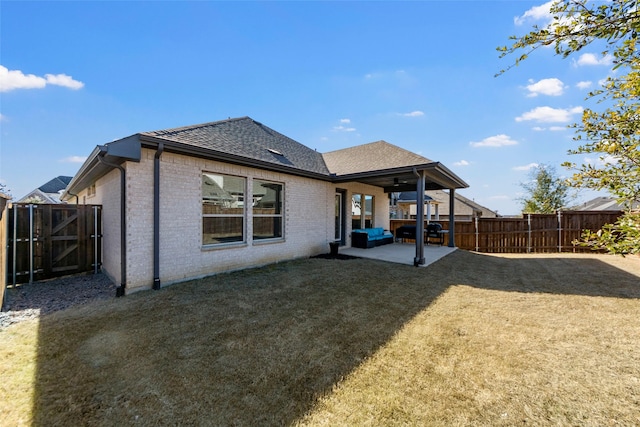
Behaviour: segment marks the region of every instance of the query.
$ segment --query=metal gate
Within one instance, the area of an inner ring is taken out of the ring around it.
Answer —
[[[101,205],[28,204],[15,204],[8,210],[7,221],[7,284],[16,284],[36,281],[66,275],[91,271],[97,273],[101,265],[102,230]]]

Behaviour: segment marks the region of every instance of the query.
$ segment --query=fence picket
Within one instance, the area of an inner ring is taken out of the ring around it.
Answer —
[[[101,262],[101,206],[96,205],[14,204],[9,208],[7,218],[12,220],[12,235],[7,236],[8,255],[6,264],[8,284],[14,284],[46,279],[62,275],[79,273],[87,271],[97,272]]]
[[[604,224],[613,223],[623,213],[620,211],[562,211],[555,214],[530,214],[522,218],[476,218],[472,221],[455,221],[455,244],[458,248],[480,252],[497,253],[561,252],[565,251],[582,252],[592,252],[590,248],[577,246],[571,243],[575,240],[579,240],[583,231],[587,229],[594,230],[600,229]],[[390,220],[390,228],[392,232],[403,224],[415,224],[415,220]],[[445,230],[449,229],[447,220],[438,220]]]

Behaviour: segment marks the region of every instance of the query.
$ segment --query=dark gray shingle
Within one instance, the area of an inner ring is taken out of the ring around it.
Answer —
[[[330,175],[321,154],[286,136],[248,117],[231,119],[178,128],[146,132],[140,134],[236,156],[323,175]]]
[[[65,189],[73,177],[65,176],[58,176],[38,188],[41,191],[45,193],[57,193],[62,190]]]

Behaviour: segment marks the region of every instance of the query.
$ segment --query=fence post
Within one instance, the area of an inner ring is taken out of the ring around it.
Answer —
[[[527,253],[530,253],[531,251],[532,246],[531,237],[532,230],[531,229],[531,213],[527,214],[527,218],[528,232],[527,231],[528,236],[527,249]]]
[[[476,215],[475,220],[475,248],[476,252],[479,252],[479,231],[478,222],[478,218]]]
[[[94,240],[94,274],[98,274],[98,206],[94,204],[93,208],[94,222],[94,236],[93,234]]]
[[[561,253],[562,251],[562,228],[561,219],[562,217],[561,210],[558,210],[557,214],[558,222],[558,252]]]
[[[34,255],[33,244],[34,240],[33,236],[34,232],[34,217],[33,213],[34,205],[29,203],[29,283],[33,283],[33,267]]]
[[[13,214],[13,221],[14,219],[13,228],[13,249],[12,247],[13,255],[12,284],[15,286],[17,282],[17,271],[16,273],[17,265],[17,230],[18,212],[19,208],[16,204],[12,204]]]

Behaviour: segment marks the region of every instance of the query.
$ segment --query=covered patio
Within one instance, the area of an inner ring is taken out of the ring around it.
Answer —
[[[414,265],[413,257],[416,249],[416,245],[412,243],[395,243],[366,249],[350,247],[339,248],[340,254],[401,264],[410,265]],[[424,248],[424,263],[418,264],[421,267],[426,267],[458,249],[454,247],[431,245],[426,245]]]
[[[358,182],[382,188],[386,194],[407,191],[415,191],[417,195],[416,206],[416,236],[423,236],[425,229],[425,191],[445,189],[449,192],[450,206],[454,206],[455,194],[456,189],[467,188],[468,184],[442,164],[382,141],[372,143],[324,154],[324,160],[334,176],[333,182],[337,184],[344,182]],[[416,239],[416,243],[403,247],[414,249],[414,256],[410,256],[409,250],[403,248],[402,252],[406,258],[401,262],[420,266],[427,265],[424,239]],[[447,247],[455,249],[455,226],[453,209],[450,209]],[[363,250],[385,252],[385,248],[381,246]],[[395,258],[400,251],[388,255]],[[396,248],[397,244],[387,245]],[[348,250],[358,250],[356,247]]]

